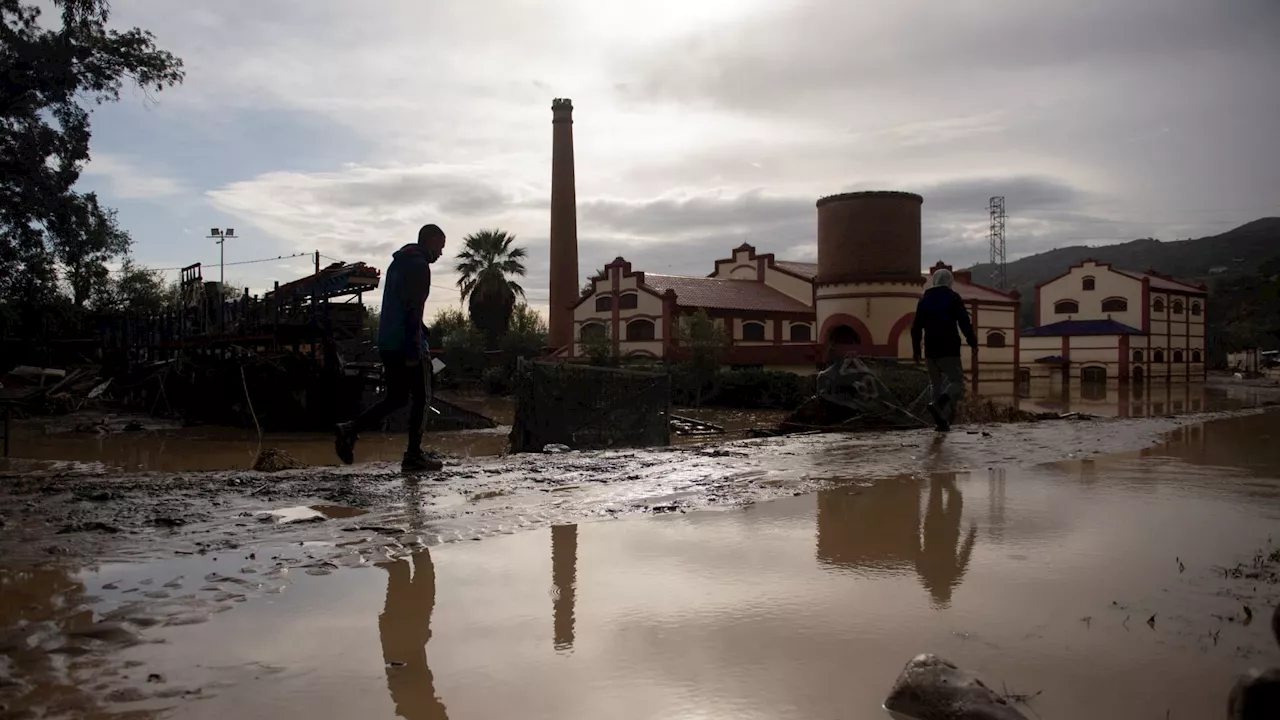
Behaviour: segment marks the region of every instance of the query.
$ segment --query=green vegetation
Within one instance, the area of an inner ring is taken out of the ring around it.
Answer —
[[[457,271],[461,274],[457,284],[461,291],[463,301],[467,302],[472,323],[484,336],[487,349],[497,350],[511,322],[517,298],[524,298],[524,290],[513,278],[525,276],[526,269],[522,261],[528,255],[524,247],[514,247],[515,236],[500,229],[478,231],[463,237],[463,249],[457,256]]]
[[[1153,269],[1191,283],[1219,284],[1252,275],[1262,263],[1272,258],[1280,244],[1280,217],[1259,219],[1218,235],[1189,240],[1165,242],[1150,238],[1100,247],[1074,246],[1037,254],[1008,263],[1007,270],[1010,287],[1019,289],[1023,296],[1022,315],[1023,326],[1035,326],[1035,285],[1051,279],[1089,258],[1126,270],[1140,272]],[[992,269],[990,264],[980,264],[971,268],[975,281],[988,284]],[[1209,305],[1211,309],[1221,303],[1211,294]]]
[[[107,265],[127,255],[132,238],[118,225],[115,210],[101,206],[95,194],[74,190],[90,154],[90,115],[94,106],[116,101],[127,79],[145,92],[159,92],[183,81],[182,61],[157,47],[151,34],[136,27],[123,32],[106,29],[110,13],[107,0],[51,0],[60,17],[46,24],[40,5],[14,0],[0,0],[3,42],[0,46],[0,66],[5,80],[0,95],[0,246],[0,336],[77,335],[87,322],[84,311],[95,303],[117,310],[135,300],[146,306],[157,301],[159,280],[130,264],[114,278]]]
[[[1206,338],[1208,361],[1213,367],[1225,365],[1227,353],[1253,348],[1268,350],[1280,349],[1280,254],[1259,264],[1255,273],[1219,279],[1211,285],[1206,318],[1208,333]]]
[[[434,344],[440,348],[446,368],[441,375],[440,381],[443,386],[455,385],[460,382],[480,382],[493,394],[505,394],[510,392],[510,379],[519,358],[540,357],[546,344],[547,328],[545,320],[524,302],[513,305],[508,329],[498,340],[496,350],[489,350],[487,338],[474,324],[469,316],[457,308],[445,308],[438,312],[428,324]]]
[[[730,347],[730,339],[724,328],[709,317],[705,310],[700,309],[695,313],[681,316],[676,324],[674,340],[678,348],[678,364],[674,374],[680,381],[675,384],[682,390],[691,391],[693,405],[698,406],[702,405],[703,393],[713,385]]]

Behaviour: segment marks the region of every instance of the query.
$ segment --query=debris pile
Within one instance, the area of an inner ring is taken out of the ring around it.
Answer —
[[[306,465],[286,452],[277,448],[267,448],[260,452],[252,469],[261,472],[277,472],[285,470],[300,469]]]

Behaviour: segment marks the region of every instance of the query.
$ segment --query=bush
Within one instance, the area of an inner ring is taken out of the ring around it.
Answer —
[[[486,391],[490,394],[495,395],[507,395],[511,393],[512,389],[512,385],[511,381],[512,375],[510,368],[504,365],[500,365],[486,368],[482,374],[482,381]]]
[[[700,397],[702,405],[752,409],[795,409],[816,393],[815,376],[801,376],[790,372],[755,369],[719,369],[709,381],[702,372],[686,365],[671,366],[673,402],[680,405],[695,405]]]

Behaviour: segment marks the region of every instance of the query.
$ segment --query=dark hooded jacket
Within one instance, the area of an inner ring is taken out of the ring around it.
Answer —
[[[393,254],[393,259],[383,278],[383,298],[379,323],[378,348],[383,353],[403,354],[408,360],[421,358],[425,339],[423,321],[424,306],[429,294],[431,274],[427,255],[421,247],[415,243],[406,245]]]
[[[960,333],[962,332],[970,347],[977,348],[977,341],[968,313],[960,296],[949,287],[941,286],[927,289],[919,301],[911,331],[914,358],[921,358],[921,335],[924,334],[924,356],[931,359],[960,357]]]

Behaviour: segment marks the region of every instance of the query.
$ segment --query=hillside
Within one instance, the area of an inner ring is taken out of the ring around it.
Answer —
[[[1034,289],[1037,284],[1053,278],[1088,258],[1112,264],[1118,268],[1135,271],[1154,269],[1186,281],[1207,283],[1212,288],[1219,281],[1239,278],[1255,272],[1258,266],[1280,253],[1280,216],[1259,219],[1218,235],[1182,241],[1166,242],[1148,238],[1113,245],[1066,247],[1022,258],[1007,264],[1009,286],[1020,290],[1024,297],[1023,317],[1025,325],[1034,319]],[[993,266],[980,263],[972,268],[974,278],[981,282],[990,277]],[[1222,274],[1210,274],[1211,268],[1227,268]]]

